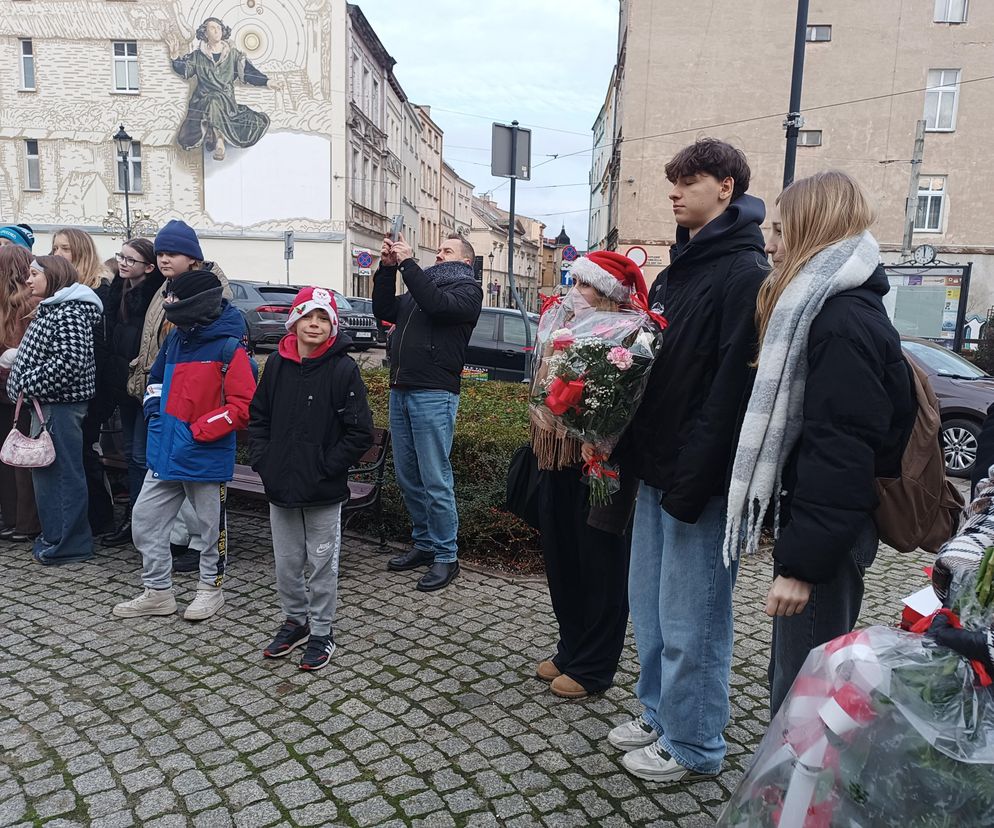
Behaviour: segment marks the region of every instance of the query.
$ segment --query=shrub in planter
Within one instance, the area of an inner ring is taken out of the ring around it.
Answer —
[[[451,456],[459,521],[460,555],[494,566],[515,571],[535,571],[541,567],[538,536],[533,529],[503,510],[507,468],[514,450],[527,441],[527,385],[510,383],[465,381],[462,387]],[[402,542],[410,541],[410,524],[400,491],[394,479],[392,462],[388,462],[383,507],[387,537]],[[363,371],[375,425],[388,428],[389,383],[387,370],[369,369]],[[351,525],[372,535],[377,529],[373,514],[359,514]]]

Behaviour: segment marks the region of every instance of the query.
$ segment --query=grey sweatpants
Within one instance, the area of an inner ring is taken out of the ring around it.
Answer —
[[[148,470],[139,497],[132,511],[132,532],[134,543],[143,558],[143,585],[151,589],[165,589],[171,587],[172,559],[170,548],[170,532],[185,500],[189,502],[189,508],[184,510],[190,533],[201,537],[206,547],[200,551],[200,582],[213,587],[220,587],[224,577],[227,547],[225,509],[226,483],[175,481],[160,480]]]
[[[304,508],[285,508],[270,504],[270,516],[276,568],[277,588],[284,615],[300,624],[310,619],[311,633],[316,636],[330,635],[336,612],[341,531],[341,503],[335,505]],[[305,568],[309,564],[310,576],[306,577]]]

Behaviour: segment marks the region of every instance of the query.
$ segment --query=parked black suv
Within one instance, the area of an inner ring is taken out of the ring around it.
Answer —
[[[467,379],[493,380],[519,382],[526,379],[524,371],[526,346],[524,323],[518,310],[484,307],[469,341],[464,362],[463,376]],[[531,322],[531,342],[534,347],[539,315],[529,314]]]
[[[301,286],[275,284],[260,282],[230,281],[233,297],[233,304],[243,312],[248,328],[250,349],[277,348],[280,339],[286,333],[285,324],[293,300]],[[353,350],[365,350],[376,345],[377,322],[372,313],[365,313],[355,310],[346,298],[337,291],[333,291],[339,313],[340,330],[349,334],[353,341]]]

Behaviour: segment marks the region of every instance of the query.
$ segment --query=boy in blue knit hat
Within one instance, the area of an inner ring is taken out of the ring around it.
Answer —
[[[0,247],[7,245],[14,245],[22,247],[31,252],[35,239],[32,229],[29,225],[23,224],[4,226],[0,227]]]

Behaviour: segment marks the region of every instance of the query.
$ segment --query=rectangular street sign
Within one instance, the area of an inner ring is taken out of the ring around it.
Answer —
[[[288,261],[294,258],[294,230],[286,230],[283,235],[284,237],[284,258]]]
[[[494,123],[492,133],[492,157],[491,168],[492,174],[496,177],[516,178],[522,180],[530,180],[531,174],[530,154],[531,146],[531,130]],[[516,147],[512,164],[512,137],[516,134]]]

